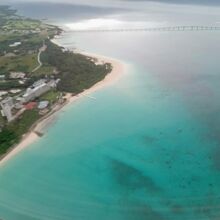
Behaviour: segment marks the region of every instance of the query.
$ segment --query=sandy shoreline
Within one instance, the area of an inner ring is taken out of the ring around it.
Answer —
[[[75,96],[70,95],[72,94],[67,94],[66,98],[67,100],[64,105],[58,107],[52,110],[49,114],[42,118],[38,121],[31,127],[29,132],[26,134],[24,136],[19,144],[11,148],[8,153],[1,158],[0,156],[0,166],[1,166],[24,149],[34,142],[40,138],[35,132],[41,132],[43,128],[44,128],[52,122],[57,113],[58,114],[63,108],[63,107],[76,101],[83,97],[93,98],[90,94],[102,88],[112,84],[118,80],[120,78],[124,71],[124,64],[118,60],[111,58],[95,54],[80,52],[82,54],[98,60],[98,62],[100,62],[111,63],[113,68],[111,72],[104,79],[85,91]],[[54,40],[53,41],[54,43],[58,43]]]

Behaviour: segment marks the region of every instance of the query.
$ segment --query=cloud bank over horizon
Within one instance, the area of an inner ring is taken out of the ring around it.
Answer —
[[[124,0],[122,1],[139,2],[156,2],[161,3],[178,4],[187,4],[192,5],[190,4],[207,5],[220,5],[220,1],[218,0]]]
[[[220,6],[220,1],[218,0],[112,0],[114,1],[108,0],[81,0],[80,2],[77,0],[32,0],[1,0],[1,4],[21,3],[47,2],[50,3],[63,3],[74,4],[99,5],[109,5],[107,4],[116,5],[123,5],[130,2],[136,3],[136,4],[141,2],[152,3],[161,3],[172,4],[176,4],[180,5],[180,4],[199,5],[211,5],[209,6],[218,5]]]
[[[151,0],[153,1],[145,0],[80,0],[57,0],[1,0],[0,4],[7,4],[18,10],[18,13],[25,16],[39,19],[43,18],[48,19],[51,21],[60,21],[68,23],[71,28],[73,22],[81,22],[79,24],[86,27],[89,26],[93,27],[95,25],[105,25],[125,25],[127,21],[133,26],[142,26],[142,20],[145,26],[152,26],[151,24],[164,26],[166,24],[193,25],[197,25],[201,24],[206,25],[214,25],[219,24],[220,18],[220,7],[214,6],[219,2],[215,0],[210,0],[208,5],[208,0],[182,0],[181,2],[176,0]]]

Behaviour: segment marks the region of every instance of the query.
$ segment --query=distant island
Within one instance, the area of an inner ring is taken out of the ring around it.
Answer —
[[[16,14],[16,10],[12,10],[9,6],[0,6],[0,105],[1,109],[0,118],[0,159],[4,157],[14,146],[19,143],[24,135],[40,120],[45,118],[56,110],[64,106],[67,101],[67,95],[73,96],[78,94],[91,87],[106,77],[106,75],[112,71],[112,65],[109,63],[98,63],[94,58],[70,51],[57,45],[51,41],[55,36],[61,34],[62,30],[58,27],[52,25],[46,24],[41,21],[22,17]],[[38,133],[39,137],[42,134]]]

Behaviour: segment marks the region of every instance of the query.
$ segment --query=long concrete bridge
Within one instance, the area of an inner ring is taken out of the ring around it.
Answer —
[[[169,27],[165,27],[147,28],[118,28],[100,29],[91,29],[78,30],[76,29],[72,31],[74,32],[84,33],[97,32],[161,32],[180,31],[220,31],[220,27],[216,26],[171,26]]]

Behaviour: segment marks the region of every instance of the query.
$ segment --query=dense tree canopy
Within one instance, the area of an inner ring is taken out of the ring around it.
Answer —
[[[90,58],[80,54],[67,51],[63,52],[62,48],[56,45],[49,41],[47,41],[47,50],[43,53],[42,58],[43,62],[44,62],[56,67],[60,73],[57,77],[61,79],[60,83],[58,85],[58,89],[62,91],[70,92],[75,93],[79,93],[86,89],[90,88],[93,85],[99,81],[105,78],[105,77],[111,70],[111,64],[96,65]]]

